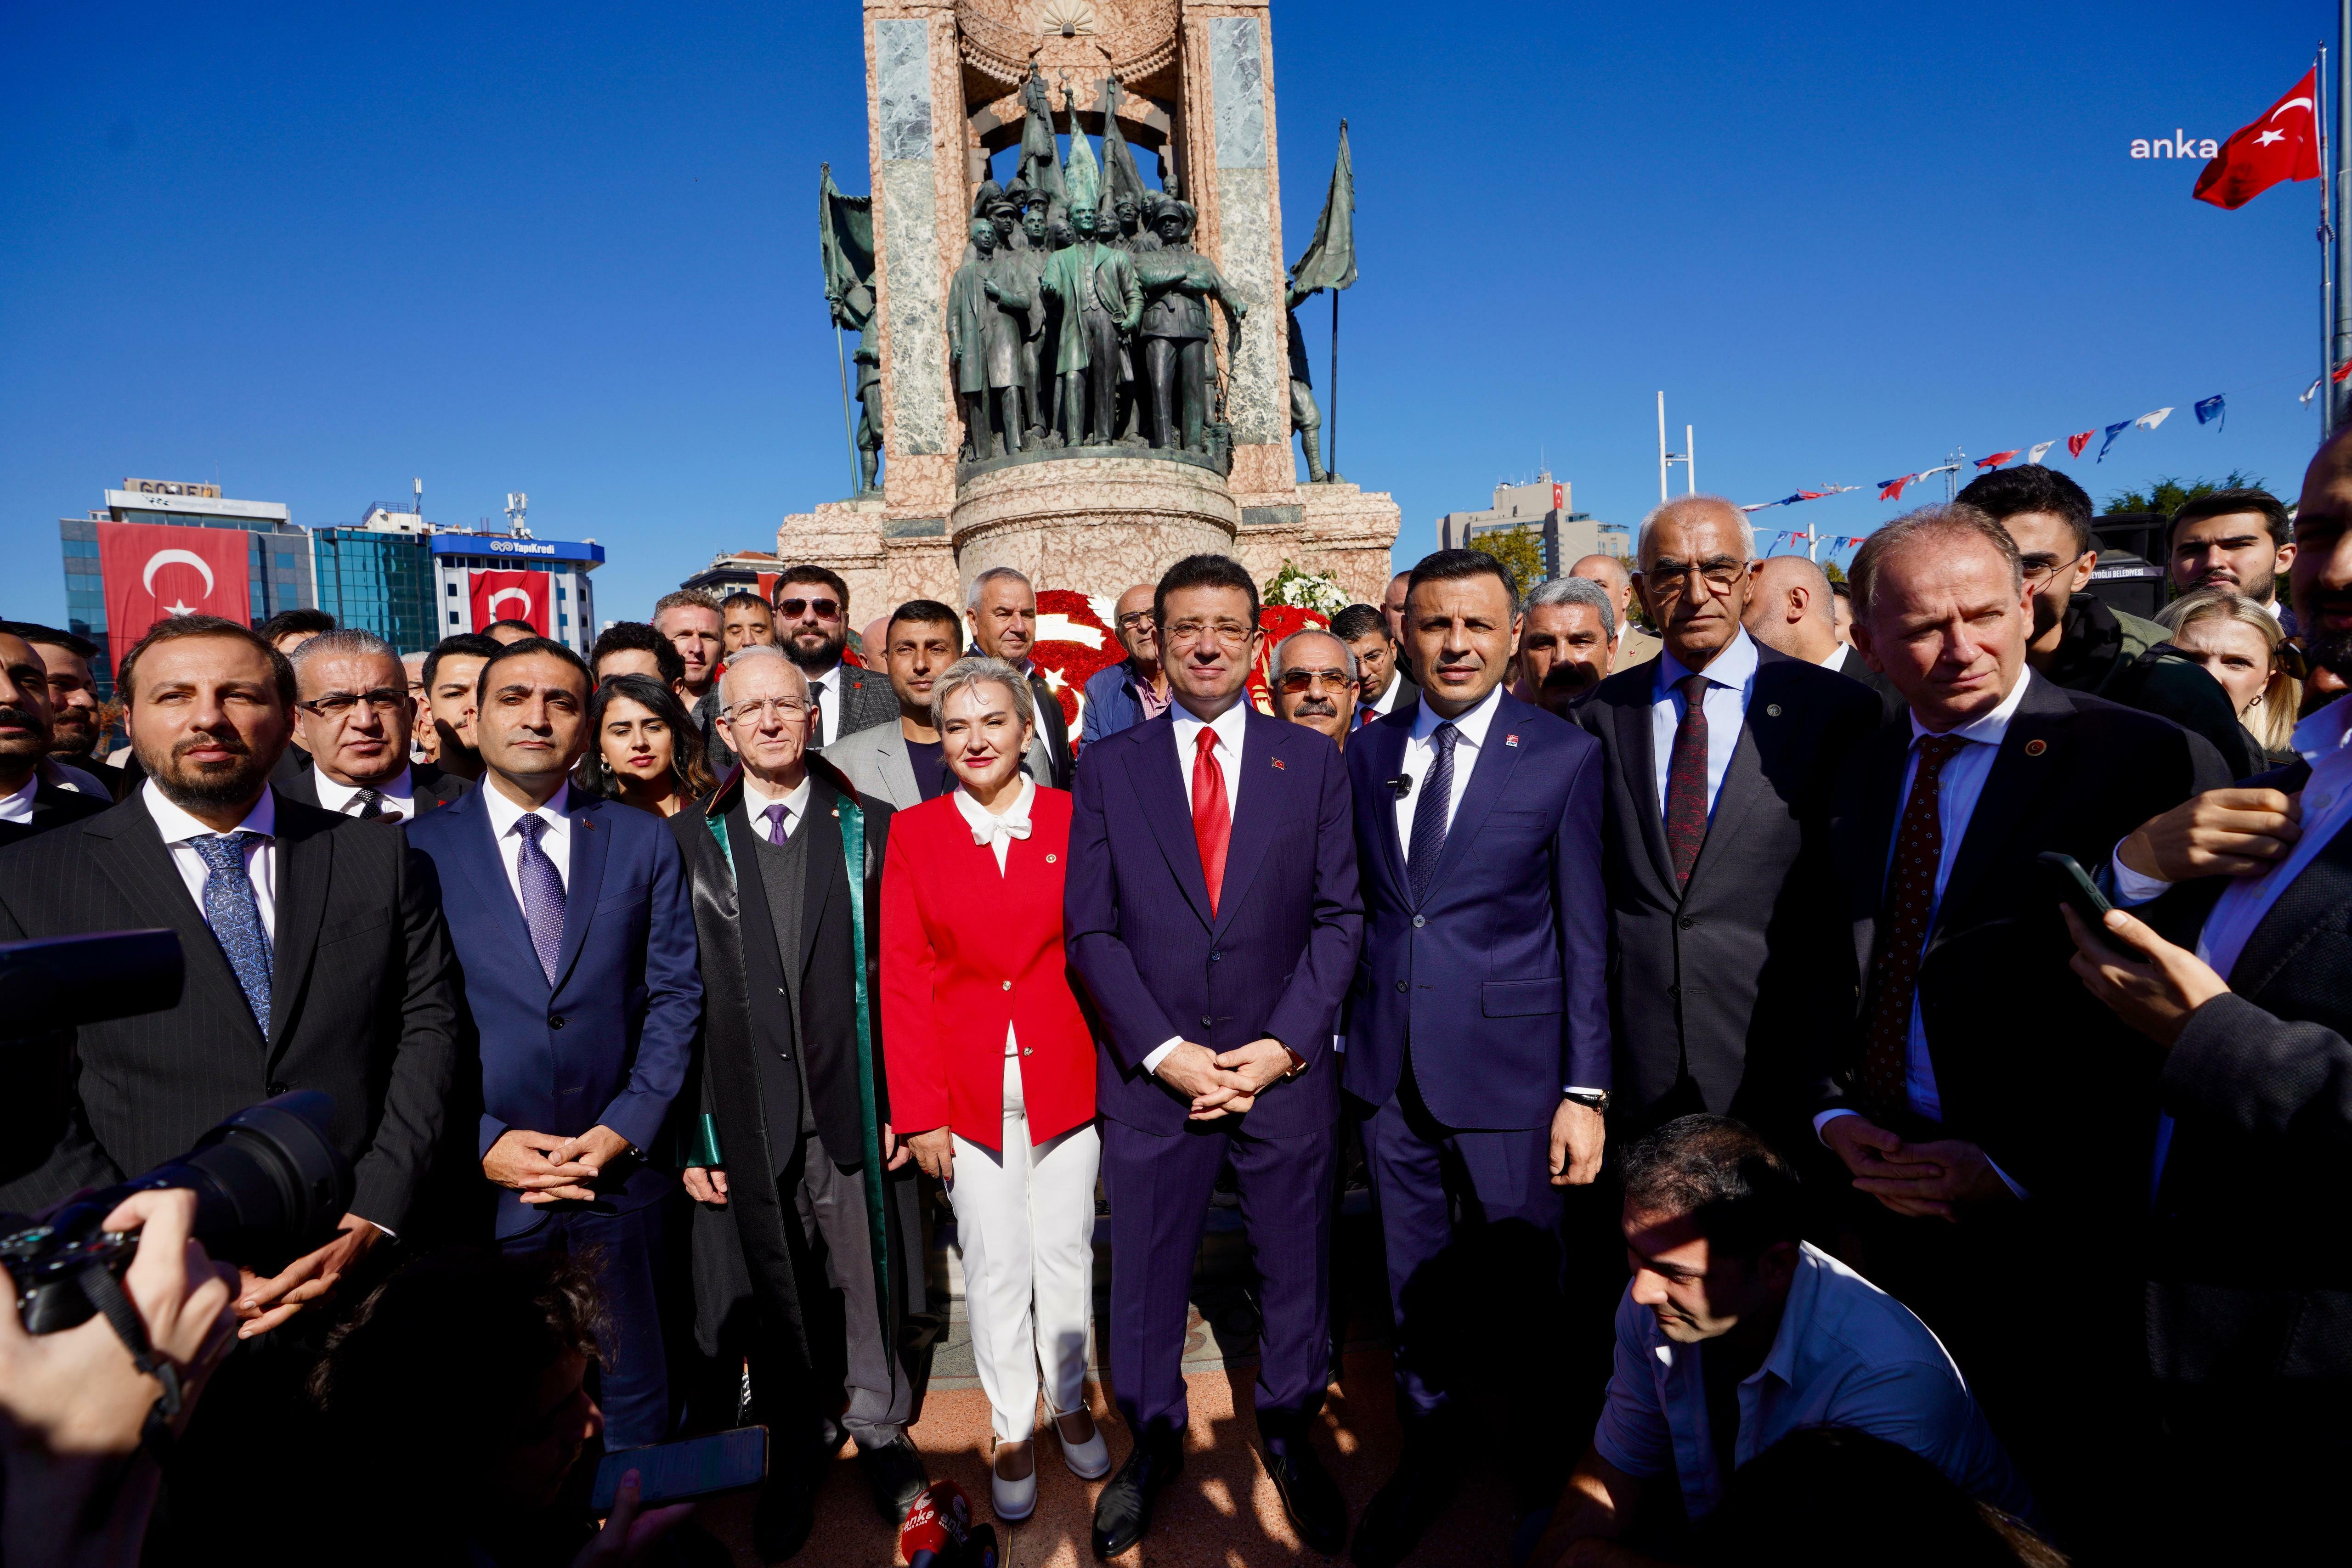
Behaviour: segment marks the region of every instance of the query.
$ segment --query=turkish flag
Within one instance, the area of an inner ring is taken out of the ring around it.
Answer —
[[[2236,131],[2200,174],[2193,196],[2227,209],[2236,209],[2278,182],[2311,180],[2320,175],[2315,114],[2315,68],[2259,120]]]
[[[527,622],[542,637],[551,635],[550,578],[546,573],[522,570],[477,570],[468,573],[473,630],[479,632],[499,620],[510,619]]]
[[[117,661],[158,622],[168,617],[199,613],[217,616],[245,626],[252,623],[248,564],[249,537],[245,530],[147,524],[100,522],[97,526],[109,638]]]

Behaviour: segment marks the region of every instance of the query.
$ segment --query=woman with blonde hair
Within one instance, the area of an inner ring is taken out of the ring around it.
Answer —
[[[2284,635],[2273,616],[2256,601],[2224,587],[2192,591],[2164,608],[2156,618],[2170,633],[2168,641],[2182,655],[2204,668],[2222,686],[2258,751],[2273,766],[2294,760],[2292,742],[2300,700],[2299,684],[2288,674],[2278,653]]]

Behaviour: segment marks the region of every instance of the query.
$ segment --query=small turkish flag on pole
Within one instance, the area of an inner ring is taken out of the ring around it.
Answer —
[[[2236,209],[2280,181],[2303,181],[2320,177],[2318,134],[2315,115],[2316,72],[2315,68],[2261,119],[2235,132],[2200,174],[2193,196],[2227,209]]]
[[[550,635],[549,589],[550,579],[547,573],[519,570],[477,570],[470,572],[469,594],[475,632],[481,632],[499,620],[518,620],[530,623],[541,637]]]
[[[252,624],[248,560],[251,535],[241,529],[215,529],[163,525],[101,522],[97,526],[110,644],[118,662],[159,620],[197,613],[223,617],[244,626]]]

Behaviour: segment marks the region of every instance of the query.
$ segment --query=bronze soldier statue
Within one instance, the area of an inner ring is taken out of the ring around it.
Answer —
[[[1022,313],[1033,303],[1020,272],[998,247],[995,227],[986,220],[972,220],[970,232],[976,256],[957,270],[950,288],[948,319],[949,339],[966,427],[965,461],[979,461],[995,455],[999,438],[1007,455],[1022,451],[1021,397],[1023,363],[1021,355]]]
[[[1189,204],[1169,199],[1160,203],[1155,223],[1161,247],[1131,258],[1147,301],[1139,329],[1143,353],[1142,378],[1149,389],[1150,444],[1156,448],[1205,452],[1214,371],[1207,301],[1213,297],[1225,312],[1229,327],[1229,348],[1235,343],[1248,308],[1208,258],[1192,249],[1189,242],[1195,215]]]
[[[1066,444],[1108,444],[1118,437],[1118,384],[1121,339],[1134,329],[1142,314],[1142,298],[1130,258],[1122,249],[1097,239],[1098,224],[1109,214],[1080,204],[1073,209],[1074,244],[1055,253],[1042,280],[1045,293],[1061,301],[1064,325],[1056,367],[1061,382],[1061,433]]]

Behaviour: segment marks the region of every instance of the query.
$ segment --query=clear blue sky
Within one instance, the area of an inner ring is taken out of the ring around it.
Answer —
[[[2229,135],[2292,85],[2332,17],[2323,4],[1843,6],[1492,5],[1471,11],[1349,0],[1276,0],[1275,31],[1287,252],[1303,247],[1325,189],[1338,119],[1352,122],[1363,279],[1345,300],[1338,440],[1342,470],[1402,505],[1402,562],[1432,546],[1433,519],[1548,462],[1586,511],[1629,523],[1655,497],[1654,392],[1698,433],[1701,486],[1753,502],[1829,483],[1861,484],[2176,405],[2161,431],[2126,434],[2103,466],[2053,458],[2099,495],[2157,476],[2250,468],[2291,495],[2317,428],[2294,398],[2316,371],[2315,183],[2277,188],[2233,214],[2189,200],[2197,163],[2130,161],[2132,137]],[[467,522],[526,489],[541,535],[604,541],[600,606],[632,616],[719,549],[772,546],[776,520],[846,487],[835,349],[819,291],[812,201],[821,159],[853,193],[867,189],[859,8],[849,0],[727,5],[167,5],[91,3],[0,12],[0,533],[9,550],[0,614],[56,619],[64,608],[55,519],[93,507],[123,476],[221,480],[231,496],[289,503],[297,523],[345,523],[424,476],[429,517]],[[1760,516],[1856,534],[1895,511],[1868,492]],[[2198,429],[2189,404],[2232,392],[2227,430]],[[1320,382],[1327,308],[1304,312]]]

